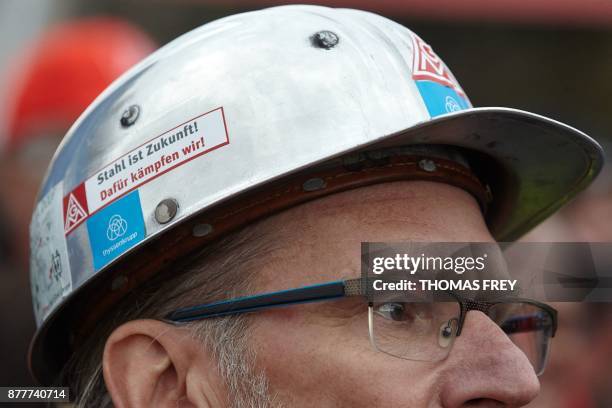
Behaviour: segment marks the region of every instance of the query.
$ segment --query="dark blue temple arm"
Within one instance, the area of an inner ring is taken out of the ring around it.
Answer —
[[[552,330],[552,320],[544,317],[539,314],[514,317],[503,322],[500,326],[505,333],[508,334],[547,330]]]
[[[165,319],[175,322],[187,322],[201,319],[255,311],[267,308],[290,305],[300,303],[313,302],[343,297],[345,296],[345,285],[344,281],[335,281],[326,283],[308,286],[276,292],[238,298],[208,304],[200,305],[179,309],[167,315]]]

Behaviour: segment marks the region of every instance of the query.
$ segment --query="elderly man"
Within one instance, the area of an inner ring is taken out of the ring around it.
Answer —
[[[541,116],[504,108],[473,109],[462,88],[430,46],[410,30],[371,13],[306,6],[287,6],[234,16],[205,25],[159,50],[103,93],[74,126],[52,162],[32,222],[32,281],[35,314],[40,327],[31,347],[32,371],[43,382],[69,385],[79,406],[261,406],[412,406],[522,406],[536,397],[544,359],[533,359],[525,346],[511,340],[509,325],[489,314],[489,305],[462,300],[463,309],[441,321],[436,306],[424,313],[409,303],[370,303],[358,281],[362,241],[486,241],[516,239],[588,184],[602,165],[599,146],[579,131]],[[533,304],[550,317],[547,324],[530,327],[547,340],[554,332],[554,314],[546,305]],[[385,347],[390,344],[402,348],[402,354]]]
[[[257,353],[250,359],[239,360],[240,371],[233,373],[232,382],[239,384],[238,395],[243,389],[246,394],[241,406],[264,406],[271,394],[281,406],[348,406],[352,407],[403,406],[437,406],[454,407],[472,404],[487,406],[521,406],[537,395],[539,384],[534,370],[525,356],[491,320],[481,313],[469,313],[462,334],[457,340],[448,358],[442,364],[402,360],[373,350],[368,339],[367,306],[363,299],[349,299],[259,312],[239,335],[246,342],[230,348]],[[266,292],[352,277],[359,274],[360,241],[407,241],[492,240],[475,199],[461,189],[440,183],[411,181],[382,184],[344,192],[296,207],[248,228],[244,233],[254,240],[265,240],[264,248],[255,248],[245,272],[240,258],[233,273],[250,277],[253,293]],[[152,320],[134,320],[117,329],[107,342],[103,360],[107,385],[118,406],[170,405],[181,397],[201,406],[228,406],[229,396],[235,395],[215,369],[214,354],[202,351],[201,342],[189,335],[187,329]],[[264,379],[268,388],[249,390],[252,382]],[[266,399],[258,399],[259,394],[267,395]]]

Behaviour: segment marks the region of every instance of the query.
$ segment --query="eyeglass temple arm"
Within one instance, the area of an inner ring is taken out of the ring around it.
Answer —
[[[257,295],[238,298],[207,304],[200,305],[179,309],[167,315],[166,320],[177,322],[187,322],[201,319],[255,311],[263,309],[301,303],[314,302],[347,296],[361,295],[360,278],[343,281],[337,281]]]

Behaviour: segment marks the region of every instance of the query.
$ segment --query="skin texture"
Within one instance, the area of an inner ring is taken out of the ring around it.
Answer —
[[[255,366],[268,376],[271,394],[284,406],[310,407],[514,407],[525,405],[537,395],[540,383],[526,357],[488,317],[477,311],[468,312],[462,335],[457,338],[448,358],[437,363],[402,360],[376,351],[370,346],[367,329],[367,305],[363,300],[345,299],[338,301],[307,304],[259,312],[254,318],[248,340],[257,354]],[[257,287],[264,292],[359,276],[360,270],[360,242],[368,241],[492,241],[475,200],[463,190],[440,183],[415,181],[382,184],[341,193],[302,205],[260,222],[257,227],[274,237],[276,248],[261,261]],[[105,381],[117,407],[158,406],[181,406],[225,406],[228,401],[222,384],[215,372],[212,358],[181,329],[158,322],[142,320],[130,322],[116,330],[107,342],[103,361]]]

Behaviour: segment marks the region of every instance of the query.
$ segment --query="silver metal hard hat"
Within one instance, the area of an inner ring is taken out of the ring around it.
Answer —
[[[224,18],[195,29],[158,50],[111,85],[73,125],[56,153],[44,180],[31,224],[31,284],[38,330],[31,347],[30,363],[34,375],[43,383],[51,382],[72,350],[83,321],[98,319],[111,304],[159,270],[167,260],[200,246],[223,232],[264,215],[268,201],[294,194],[296,204],[332,187],[341,177],[307,177],[301,175],[329,160],[364,150],[415,145],[452,146],[469,160],[469,165],[491,194],[485,219],[497,240],[514,240],[559,208],[592,180],[602,165],[601,147],[585,134],[562,123],[531,113],[505,108],[473,108],[452,73],[427,44],[410,30],[385,18],[367,12],[311,6],[283,6]],[[413,171],[433,174],[451,169],[450,165],[421,160]],[[265,195],[275,184],[291,177],[301,177],[299,187]],[[288,200],[275,208],[286,208]]]

